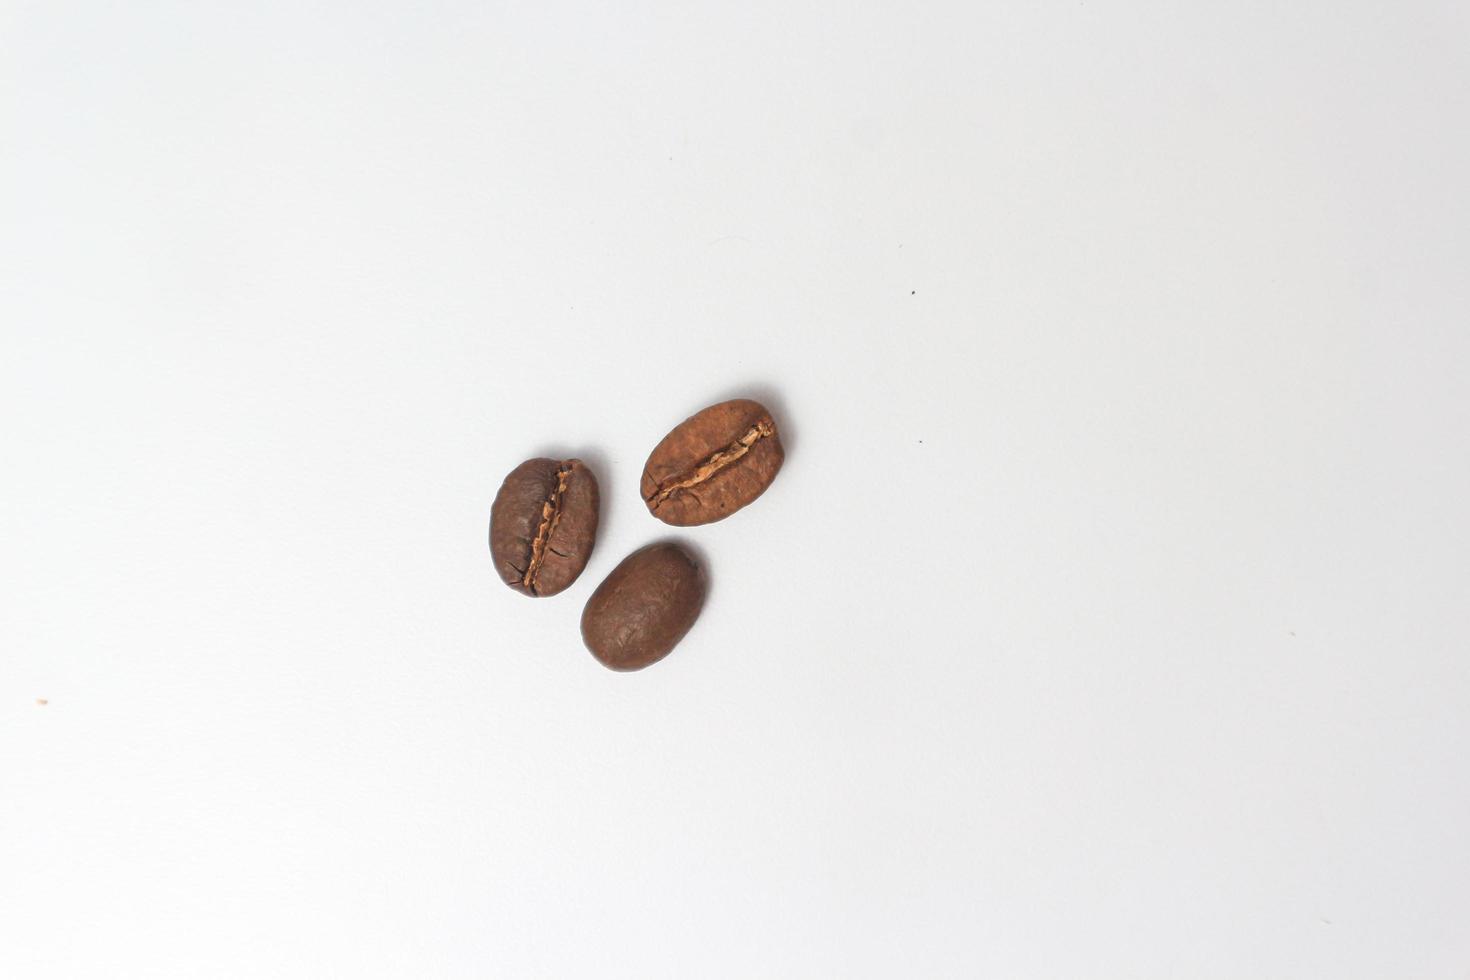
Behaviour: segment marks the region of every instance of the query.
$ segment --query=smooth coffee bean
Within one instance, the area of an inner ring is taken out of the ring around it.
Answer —
[[[614,670],[629,671],[645,668],[666,656],[688,632],[700,613],[706,593],[706,580],[702,567],[690,552],[675,542],[662,542],[646,546],[625,558],[589,598],[582,615],[581,630],[585,645],[601,663]]]
[[[650,512],[665,523],[677,526],[695,526],[720,520],[754,501],[766,490],[780,469],[785,456],[774,420],[764,406],[752,400],[739,399],[713,405],[695,414],[670,431],[653,450],[645,465],[641,483],[641,493]]]
[[[594,547],[599,516],[599,492],[596,478],[581,461],[538,458],[521,463],[505,478],[492,506],[489,545],[496,570],[504,582],[517,591],[530,596],[553,596],[571,585],[581,573]]]

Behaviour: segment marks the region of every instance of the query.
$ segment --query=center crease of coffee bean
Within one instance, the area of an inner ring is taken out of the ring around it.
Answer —
[[[548,548],[550,539],[560,519],[562,498],[567,488],[567,481],[571,470],[564,462],[556,474],[557,483],[549,498],[542,505],[542,519],[531,545],[531,552],[522,581],[523,586],[535,590],[535,580]]]
[[[770,421],[760,421],[729,446],[713,454],[689,474],[659,488],[648,500],[650,506],[657,507],[677,491],[692,487],[709,479],[721,470],[743,457],[759,439],[772,435],[774,430]]]

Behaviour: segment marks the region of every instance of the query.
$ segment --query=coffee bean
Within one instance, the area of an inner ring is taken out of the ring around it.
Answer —
[[[507,586],[530,596],[553,596],[568,587],[582,572],[594,546],[599,516],[599,493],[596,478],[581,461],[538,458],[521,463],[505,478],[492,506],[489,545],[496,570]]]
[[[677,526],[700,525],[723,519],[758,498],[777,475],[785,456],[774,421],[764,406],[752,400],[738,399],[713,405],[695,414],[670,431],[653,450],[645,465],[641,483],[642,496],[650,512],[665,523]]]
[[[620,672],[642,669],[665,657],[688,631],[699,615],[706,593],[706,579],[702,568],[690,552],[675,542],[660,542],[645,547],[629,555],[614,569],[588,600],[581,617],[581,631],[585,645],[602,664]]]

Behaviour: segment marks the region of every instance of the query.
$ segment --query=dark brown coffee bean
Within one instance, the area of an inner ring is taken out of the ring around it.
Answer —
[[[692,416],[670,431],[651,453],[645,465],[641,483],[642,496],[650,512],[665,523],[677,526],[701,525],[725,518],[759,497],[777,475],[785,456],[775,424],[768,410],[756,401],[738,399],[713,405]]]
[[[590,597],[582,613],[581,630],[585,645],[601,663],[614,670],[629,671],[641,669],[665,657],[695,623],[705,598],[706,580],[702,567],[684,547],[670,541],[649,545],[624,558]]]
[[[599,493],[596,478],[580,461],[537,458],[521,463],[505,479],[491,508],[490,549],[497,572],[512,589],[533,596],[553,596],[568,587],[582,572],[594,546],[599,516]]]

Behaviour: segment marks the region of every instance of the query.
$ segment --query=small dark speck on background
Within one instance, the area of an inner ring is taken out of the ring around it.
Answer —
[[[916,290],[911,290],[910,296],[911,295],[916,295]]]

